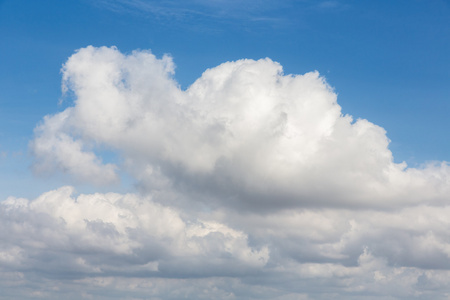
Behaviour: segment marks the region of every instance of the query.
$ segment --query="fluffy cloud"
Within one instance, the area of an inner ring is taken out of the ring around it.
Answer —
[[[136,266],[143,272],[151,273],[157,270],[170,269],[171,261],[174,257],[185,265],[187,260],[196,262],[198,268],[219,261],[236,260],[240,266],[235,270],[244,270],[248,267],[259,267],[265,265],[269,251],[265,248],[258,250],[249,248],[246,235],[217,222],[193,220],[183,220],[177,211],[152,202],[150,198],[140,198],[135,195],[105,194],[82,195],[72,199],[73,187],[64,187],[57,190],[48,192],[31,202],[24,199],[10,198],[1,203],[3,240],[9,239],[15,247],[3,256],[5,261],[21,268],[41,268],[49,273],[57,271],[61,262],[73,267],[71,271],[76,278],[80,274],[107,274],[111,271],[128,273],[126,268],[118,268],[122,262],[113,260],[118,257],[132,261],[136,259]],[[50,249],[56,253],[47,259],[38,259],[28,251],[22,252],[21,248],[37,250],[37,255],[44,255]],[[86,260],[86,253],[95,254],[92,261]],[[176,271],[182,273],[184,267],[178,266]],[[196,257],[209,257],[205,262]],[[63,255],[64,259],[57,257],[57,253]],[[53,270],[53,261],[57,270]],[[20,241],[15,239],[20,235]]]
[[[267,247],[256,248],[249,246],[247,235],[217,222],[183,219],[176,210],[156,204],[148,197],[142,198],[135,195],[103,194],[81,195],[72,198],[73,188],[64,187],[57,190],[48,192],[33,201],[22,199],[10,198],[0,203],[1,234],[2,246],[0,250],[0,266],[3,271],[12,270],[21,274],[42,273],[51,278],[62,277],[77,280],[88,277],[132,276],[149,277],[224,276],[243,276],[263,267],[267,262],[269,255]]]
[[[30,145],[35,158],[35,172],[63,172],[77,181],[101,185],[116,184],[121,173],[127,173],[135,180],[138,190],[133,194],[89,194],[74,196],[72,187],[64,187],[44,194],[34,200],[10,198],[0,203],[0,278],[7,297],[19,285],[21,297],[68,298],[226,299],[447,299],[450,287],[447,282],[450,269],[449,213],[450,171],[447,163],[435,163],[418,170],[394,162],[384,129],[368,121],[342,114],[335,92],[317,72],[300,75],[284,75],[280,65],[268,59],[228,62],[208,70],[186,90],[182,90],[174,79],[174,65],[170,57],[157,58],[148,51],[137,51],[124,55],[114,48],[87,47],[76,52],[63,66],[63,90],[74,95],[73,105],[60,113],[45,117]],[[118,160],[104,164],[101,153],[105,150],[117,153]]]
[[[36,158],[35,171],[58,169],[87,182],[107,183],[116,181],[115,169],[119,168],[130,173],[144,189],[151,190],[157,187],[168,186],[184,193],[196,193],[196,199],[240,209],[281,209],[290,207],[319,206],[388,207],[439,202],[445,200],[449,191],[449,168],[447,164],[433,165],[424,170],[406,169],[406,164],[396,164],[388,147],[389,141],[383,129],[365,120],[353,121],[352,117],[342,114],[334,92],[317,72],[300,75],[284,75],[281,66],[269,59],[228,62],[207,71],[184,92],[172,78],[174,70],[172,60],[166,56],[159,60],[147,50],[124,55],[116,49],[88,47],[80,50],[69,59],[63,69],[64,89],[73,91],[75,98],[75,105],[58,114],[45,118],[43,124],[37,128],[32,148]],[[116,151],[123,159],[120,166],[105,164],[93,152],[96,147]]]
[[[66,295],[69,299],[129,297],[151,299],[262,299],[363,299],[411,299],[445,299],[442,293],[450,288],[447,279],[450,274],[450,242],[448,234],[450,206],[440,207],[419,206],[395,212],[364,210],[313,209],[293,210],[265,215],[252,214],[238,215],[203,214],[203,218],[190,218],[175,209],[153,202],[150,196],[142,197],[133,194],[123,195],[112,193],[73,196],[73,187],[64,187],[46,193],[32,201],[12,197],[0,203],[0,273],[2,289],[16,298],[42,297],[56,299]],[[233,224],[234,228],[219,222],[223,220]]]

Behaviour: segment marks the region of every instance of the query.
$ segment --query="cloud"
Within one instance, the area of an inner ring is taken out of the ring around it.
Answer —
[[[35,172],[61,172],[77,180],[99,185],[116,184],[121,174],[128,173],[135,181],[138,190],[131,194],[102,193],[74,195],[74,187],[65,187],[45,193],[33,200],[12,197],[0,203],[0,284],[7,298],[43,297],[49,299],[64,298],[209,299],[448,299],[450,269],[449,206],[450,171],[447,162],[433,163],[418,169],[394,162],[385,130],[369,121],[343,114],[334,91],[317,71],[301,75],[286,75],[279,64],[268,59],[227,62],[204,72],[188,89],[182,90],[174,78],[174,63],[168,55],[158,59],[149,51],[135,51],[126,55],[113,48],[88,47],[78,50],[63,66],[63,90],[74,95],[72,105],[58,114],[46,116],[36,129],[30,147],[35,159]],[[117,154],[118,160],[104,164],[101,155],[105,149]]]
[[[76,99],[73,106],[58,114],[46,117],[37,130],[32,150],[36,158],[35,170],[60,170],[80,180],[104,183],[117,181],[116,169],[124,170],[132,175],[143,189],[150,190],[162,185],[184,194],[196,194],[197,200],[237,209],[270,210],[309,206],[332,206],[388,208],[421,203],[437,203],[446,199],[449,191],[449,168],[446,163],[431,165],[424,169],[406,168],[406,164],[395,164],[384,129],[364,119],[354,121],[351,116],[342,114],[334,92],[317,72],[300,75],[284,75],[280,65],[268,59],[229,62],[208,70],[186,90],[181,90],[173,78],[174,66],[170,57],[157,58],[148,51],[135,52],[125,56],[116,49],[88,47],[80,50],[69,59],[63,69],[64,88],[73,91]],[[95,150],[102,147],[117,152],[123,159],[122,165],[101,164],[101,159],[95,156]]]
[[[415,297],[419,299],[439,298],[433,291],[446,291],[448,287],[450,245],[447,232],[449,207],[415,207],[396,212],[385,212],[369,210],[309,209],[273,213],[265,216],[254,214],[227,216],[208,214],[209,219],[203,219],[154,202],[150,196],[124,195],[114,193],[73,195],[74,191],[72,187],[63,187],[43,194],[33,201],[12,197],[0,203],[0,271],[2,289],[16,298],[25,298],[38,295],[52,300],[68,294],[69,299],[88,297],[103,299],[118,297],[177,299],[182,296],[191,299],[326,299],[331,295],[338,299],[385,299],[399,299]],[[220,221],[222,218],[233,225],[234,229]]]
[[[56,117],[48,118],[44,118],[45,126],[38,126],[35,131],[38,137],[31,143],[35,160],[33,166],[33,170],[37,173],[41,174],[50,173],[56,169],[70,173],[74,179],[88,182],[99,185],[109,184],[118,182],[118,177],[115,171],[116,167],[111,164],[102,164],[102,160],[92,152],[84,148],[86,148],[82,141],[73,137],[68,134],[63,132],[64,122],[70,112],[70,108]]]
[[[31,202],[25,199],[10,198],[0,203],[2,246],[0,260],[3,267],[23,272],[41,272],[50,277],[63,277],[77,279],[85,277],[121,275],[127,277],[130,273],[135,276],[184,277],[188,274],[196,273],[200,276],[221,276],[242,275],[264,266],[268,258],[268,249],[263,247],[258,249],[249,246],[247,235],[216,222],[187,219],[183,220],[176,210],[153,203],[149,197],[141,198],[135,195],[103,194],[80,195],[76,198],[72,197],[73,187],[63,187],[59,189],[48,192]]]
[[[126,13],[145,17],[158,20],[159,24],[164,23],[168,21],[182,24],[189,23],[190,27],[199,28],[203,31],[211,29],[200,26],[191,20],[198,18],[209,21],[218,22],[223,22],[233,24],[237,22],[242,23],[254,22],[273,25],[287,24],[285,16],[281,15],[278,8],[272,1],[262,0],[253,0],[245,1],[229,0],[225,1],[219,0],[210,1],[200,0],[182,1],[184,2],[174,1],[134,0],[98,0],[92,3],[98,7],[107,9],[117,13]],[[280,1],[276,4],[284,7],[291,7],[291,1]]]

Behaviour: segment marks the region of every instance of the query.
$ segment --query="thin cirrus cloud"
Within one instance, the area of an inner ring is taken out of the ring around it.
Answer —
[[[447,280],[450,271],[448,228],[449,167],[445,162],[431,164],[422,169],[408,168],[405,163],[395,164],[384,129],[368,121],[342,114],[335,92],[316,71],[301,75],[286,75],[279,64],[268,59],[227,62],[204,72],[188,89],[182,91],[174,78],[174,65],[169,55],[158,59],[149,51],[136,51],[124,56],[116,48],[88,47],[79,50],[69,58],[62,70],[64,90],[74,92],[74,105],[59,113],[47,116],[37,128],[30,146],[35,159],[35,172],[62,172],[74,179],[99,185],[116,184],[122,172],[133,177],[139,190],[134,194],[99,193],[74,196],[72,187],[64,187],[44,194],[34,200],[10,198],[0,203],[1,227],[0,269],[3,289],[8,293],[20,285],[23,298],[35,295],[55,299],[63,294],[74,299],[85,297],[101,298],[226,299],[444,299],[449,287]],[[98,151],[107,148],[121,157],[116,163],[103,163]]]
[[[277,9],[281,6],[288,6],[292,5],[292,1],[280,1],[274,2],[266,0],[255,0],[243,1],[229,0],[225,1],[221,0],[215,1],[196,0],[180,2],[178,1],[170,1],[136,0],[100,0],[92,3],[99,7],[108,9],[116,12],[133,14],[144,15],[154,18],[160,21],[170,19],[170,22],[184,22],[188,21],[192,18],[201,17],[199,18],[218,20],[226,22],[239,20],[255,22],[262,22],[272,24],[282,24],[286,22],[283,16],[278,15]]]

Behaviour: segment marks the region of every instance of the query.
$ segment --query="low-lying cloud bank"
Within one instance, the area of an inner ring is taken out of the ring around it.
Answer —
[[[450,272],[450,244],[448,235],[450,207],[415,206],[394,212],[367,210],[333,209],[300,209],[261,215],[255,213],[230,215],[229,211],[203,213],[203,218],[187,215],[175,209],[153,202],[150,196],[122,195],[113,193],[72,196],[73,188],[64,187],[44,194],[32,201],[24,199],[10,198],[0,203],[0,268],[0,285],[6,293],[0,299],[39,297],[50,299],[66,298],[125,299],[330,299],[446,299]]]
[[[76,52],[63,67],[63,89],[74,96],[74,104],[60,113],[46,117],[38,127],[30,148],[35,158],[34,169],[36,173],[62,172],[76,181],[100,185],[117,184],[121,173],[132,175],[138,188],[135,194],[95,194],[74,196],[70,186],[43,194],[35,200],[10,198],[0,203],[0,277],[7,296],[57,298],[63,295],[70,298],[221,299],[442,299],[449,298],[450,252],[449,220],[450,170],[447,163],[437,163],[418,170],[394,162],[384,129],[366,120],[355,120],[342,113],[334,92],[317,72],[300,75],[284,75],[280,65],[268,59],[228,62],[208,70],[185,91],[173,80],[174,66],[170,57],[157,58],[147,50],[124,55],[114,48],[87,47]],[[115,152],[120,160],[104,164],[100,153],[105,150]]]

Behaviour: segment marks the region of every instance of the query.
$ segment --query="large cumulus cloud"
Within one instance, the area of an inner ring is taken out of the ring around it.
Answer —
[[[113,48],[87,47],[76,52],[63,67],[63,90],[74,97],[72,105],[60,113],[46,116],[36,129],[35,138],[30,144],[36,173],[63,173],[78,182],[100,185],[117,184],[121,174],[128,173],[135,181],[138,190],[133,194],[104,193],[75,195],[72,187],[65,187],[46,193],[33,200],[10,198],[0,203],[0,277],[7,298],[20,286],[21,297],[70,298],[224,299],[447,299],[450,287],[447,282],[450,268],[449,204],[450,170],[446,162],[433,163],[419,169],[394,162],[385,130],[369,121],[343,114],[334,91],[316,71],[302,75],[286,75],[279,64],[268,59],[228,62],[208,70],[186,90],[182,90],[174,79],[174,65],[169,55],[158,59],[150,51],[135,51],[126,55]],[[119,159],[103,163],[102,152],[113,151]]]
[[[75,94],[75,105],[56,115],[47,117],[37,129],[32,148],[36,158],[35,170],[61,170],[83,181],[105,183],[117,181],[116,169],[120,168],[132,174],[145,190],[167,185],[184,193],[197,193],[197,199],[245,209],[279,209],[288,207],[334,205],[370,207],[392,207],[393,202],[400,205],[442,201],[449,191],[449,170],[447,165],[433,166],[425,170],[405,169],[407,165],[394,163],[384,129],[365,120],[353,120],[351,116],[342,114],[334,92],[317,72],[300,75],[284,75],[281,66],[269,59],[228,62],[207,71],[184,92],[173,79],[174,67],[170,57],[157,58],[148,51],[137,51],[125,56],[114,48],[99,48],[90,47],[80,50],[69,59],[63,68],[64,88]],[[120,165],[102,164],[94,150],[102,147],[118,152],[123,160]]]

